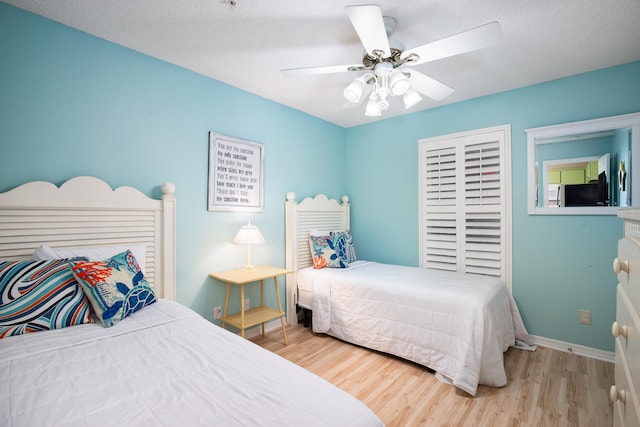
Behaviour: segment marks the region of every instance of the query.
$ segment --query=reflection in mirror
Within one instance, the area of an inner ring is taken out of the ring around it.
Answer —
[[[528,206],[529,214],[616,214],[619,207],[631,207],[640,202],[639,197],[632,197],[640,194],[640,172],[632,173],[632,164],[639,165],[640,149],[633,150],[640,139],[640,113],[632,114],[526,130],[528,142]]]
[[[609,152],[601,156],[564,159],[543,161],[542,184],[538,190],[542,192],[543,198],[538,197],[538,206],[551,207],[602,206],[615,206],[616,202],[609,198],[610,193],[611,176],[609,171],[610,157]]]

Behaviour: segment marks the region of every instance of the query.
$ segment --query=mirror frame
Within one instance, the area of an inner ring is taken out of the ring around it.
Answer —
[[[536,177],[535,166],[535,148],[537,139],[548,139],[566,137],[581,134],[626,129],[630,129],[631,135],[631,160],[629,185],[631,186],[631,206],[622,208],[625,209],[640,206],[640,113],[634,113],[623,115],[535,128],[525,129],[527,136],[527,166],[528,174],[527,185],[528,215],[616,215],[620,207],[616,206],[596,207],[541,207],[536,205],[535,194]]]

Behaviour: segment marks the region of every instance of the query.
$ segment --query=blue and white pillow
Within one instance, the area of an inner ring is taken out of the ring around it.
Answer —
[[[330,268],[345,268],[349,266],[348,262],[339,254],[338,245],[338,238],[335,236],[310,236],[310,239],[312,251],[313,265],[315,269]]]
[[[86,261],[70,263],[71,271],[87,296],[97,316],[105,327],[111,327],[134,312],[156,301],[155,293],[144,277],[136,260],[131,251],[127,250],[104,261]]]
[[[56,329],[87,323],[91,323],[89,302],[76,281],[69,267],[69,260],[65,259],[55,260],[23,261],[8,261],[0,262],[0,338],[33,332]]]
[[[349,230],[343,231],[328,231],[311,229],[310,232],[310,236],[332,236],[337,245],[336,249],[340,257],[350,263],[357,261],[353,239],[353,238]],[[313,245],[310,244],[312,255],[314,251]]]
[[[330,232],[329,234],[337,239],[337,243],[338,251],[339,255],[343,258],[349,263],[357,261],[355,251],[355,247],[353,242],[353,238],[349,230],[341,232]]]

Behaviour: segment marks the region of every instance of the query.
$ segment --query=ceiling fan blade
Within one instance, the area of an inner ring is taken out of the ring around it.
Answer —
[[[386,58],[391,55],[386,29],[380,7],[376,5],[355,5],[345,7],[346,12],[367,53],[373,55],[374,50],[378,50],[383,51],[383,57]]]
[[[282,69],[281,71],[284,75],[291,76],[301,76],[322,74],[337,73],[342,72],[357,71],[364,68],[363,64],[353,64],[349,65],[344,65],[326,66],[312,67],[300,68]]]
[[[410,76],[409,80],[413,89],[434,100],[439,101],[454,92],[454,89],[444,84],[413,69],[405,69],[402,71],[408,72]]]
[[[406,62],[407,65],[414,65],[437,60],[495,45],[499,43],[502,37],[499,23],[495,21],[489,23],[418,47],[411,49],[405,50],[401,56],[402,60],[412,54],[417,54],[419,58],[415,61]]]

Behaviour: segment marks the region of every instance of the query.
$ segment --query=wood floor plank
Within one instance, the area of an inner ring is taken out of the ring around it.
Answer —
[[[612,407],[608,399],[608,390],[613,381],[613,364],[542,347],[533,352],[510,348],[505,354],[505,366],[508,382],[506,386],[499,388],[480,386],[475,397],[440,381],[420,365],[344,342],[322,334],[313,334],[309,328],[299,326],[286,328],[289,345],[282,344],[282,333],[278,330],[253,339],[255,343],[311,371],[353,395],[370,407],[388,427],[435,426],[439,427],[494,426],[515,427],[536,426],[588,426],[599,427],[612,425]]]

